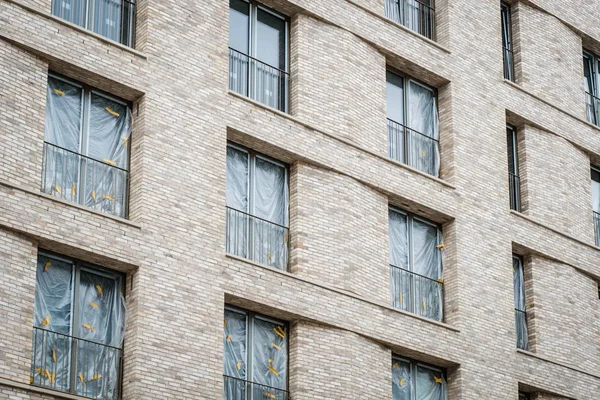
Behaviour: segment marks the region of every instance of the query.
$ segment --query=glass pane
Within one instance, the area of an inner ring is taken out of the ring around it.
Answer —
[[[437,138],[437,117],[435,97],[434,91],[414,81],[409,81],[408,111],[408,118],[410,128],[420,133],[433,138]]]
[[[516,141],[515,132],[512,128],[508,127],[506,128],[507,134],[507,142],[508,162],[509,172],[513,174],[517,175],[517,170],[516,145]]]
[[[101,35],[116,41],[121,42],[121,34],[123,33],[128,34],[121,31],[122,23],[121,19],[124,11],[123,8],[123,0],[90,0],[92,5],[92,10],[90,14],[90,25],[93,31]]]
[[[502,35],[503,47],[511,50],[511,44],[510,21],[510,8],[502,3],[501,8]]]
[[[244,211],[248,211],[248,181],[249,167],[248,169],[249,155],[247,152],[228,146],[227,149],[227,177],[226,202],[228,207]]]
[[[417,366],[416,389],[416,398],[419,400],[446,400],[446,383],[445,378],[442,372],[419,365]]]
[[[419,275],[414,275],[412,284],[414,292],[414,312],[425,317],[437,320],[441,320],[442,314],[442,286],[438,279],[440,275],[439,250],[437,247],[438,242],[437,237],[438,231],[436,227],[413,219],[413,229],[412,234],[414,258],[413,263],[413,271]]]
[[[246,385],[247,357],[247,317],[245,313],[238,312],[229,310],[225,310],[224,319],[224,332],[223,336],[224,344],[224,400],[246,400]]]
[[[400,124],[404,124],[404,81],[402,77],[389,72],[386,73],[387,80],[387,118],[392,120]]]
[[[600,213],[600,172],[596,171],[597,170],[592,170],[592,193],[593,209],[596,213]]]
[[[80,151],[81,135],[82,99],[83,92],[81,88],[61,80],[55,78],[49,77],[48,81],[46,111],[45,130],[45,141],[77,153]]]
[[[392,359],[392,400],[412,400],[412,381],[411,366],[409,362],[398,359]]]
[[[253,392],[261,398],[265,398],[260,385],[271,386],[273,388],[286,389],[287,385],[287,330],[284,325],[264,320],[259,318],[254,318],[253,340],[252,381],[259,384],[254,386]]]
[[[229,19],[229,47],[245,54],[249,54],[249,47],[248,49],[249,41],[248,37],[249,31],[249,12],[250,4],[242,0],[230,0]]]
[[[256,58],[270,66],[285,70],[286,25],[285,20],[259,8],[258,7],[257,16],[256,39]]]
[[[86,8],[87,0],[52,0],[52,14],[57,16],[77,25],[84,27],[86,26],[86,22],[85,18],[86,14]]]

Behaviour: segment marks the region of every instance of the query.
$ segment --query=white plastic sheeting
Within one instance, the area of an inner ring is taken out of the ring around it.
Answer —
[[[241,311],[226,309],[224,324],[224,367],[225,383],[224,387],[226,399],[244,399],[246,390],[251,390],[255,398],[282,398],[283,394],[287,387],[287,330],[286,325],[257,316],[249,316]],[[246,384],[243,380],[247,380],[251,384]],[[281,389],[281,391],[271,389]]]
[[[288,230],[287,226],[288,204],[287,169],[282,165],[263,157],[229,145],[227,151],[227,192],[226,196],[228,209],[227,222],[227,251],[241,257],[247,257],[260,263],[280,269],[286,269],[288,254]]]
[[[76,202],[101,211],[124,217],[126,213],[129,152],[129,144],[131,128],[131,112],[127,106],[95,92],[89,91],[61,79],[50,77],[48,81],[45,138],[44,175],[42,190],[47,193],[66,200]]]
[[[411,80],[408,86],[409,93],[408,94],[409,98],[407,106],[408,127],[418,133],[410,132],[408,142],[409,164],[415,168],[430,175],[439,176],[440,161],[439,146],[437,140],[439,140],[439,131],[437,106],[435,93],[430,88]]]
[[[447,390],[445,377],[443,372],[436,368],[412,361],[405,360],[397,358],[392,358],[392,400],[446,400]]]
[[[117,399],[119,392],[119,366],[123,341],[125,318],[125,304],[121,289],[120,279],[115,276],[86,268],[78,268],[68,261],[41,254],[38,258],[34,326],[43,330],[36,329],[34,335],[34,351],[32,363],[32,382],[39,385],[47,386],[64,391],[71,391],[72,382],[75,382],[75,393],[87,397],[107,399]],[[72,351],[76,352],[75,365],[72,364]],[[78,339],[74,341],[71,336]]]
[[[425,222],[403,213],[390,209],[389,215],[391,281],[391,302],[394,307],[436,320],[442,320],[443,306],[442,301],[443,297],[441,280],[443,267],[439,246],[442,242],[441,233],[436,226]]]
[[[513,256],[513,276],[514,294],[515,316],[517,339],[517,347],[521,349],[528,349],[528,333],[526,313],[526,303],[524,277],[523,267],[521,258],[517,256]]]

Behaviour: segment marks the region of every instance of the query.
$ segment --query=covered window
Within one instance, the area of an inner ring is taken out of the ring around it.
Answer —
[[[530,400],[530,395],[527,393],[523,392],[519,392],[519,400]]]
[[[135,8],[136,0],[52,0],[52,14],[75,24],[130,47],[134,47],[135,19]]]
[[[514,60],[512,40],[511,11],[510,6],[504,3],[501,3],[501,12],[502,34],[504,78],[511,81],[514,81]]]
[[[389,157],[423,172],[438,177],[440,165],[438,115],[436,93],[434,89],[412,79],[387,71],[387,114],[388,136],[388,153]]]
[[[288,170],[286,165],[270,158],[234,144],[227,144],[227,224],[226,251],[231,254],[249,259],[282,270],[287,270],[288,254]]]
[[[56,76],[50,76],[48,80],[45,131],[42,190],[43,192],[67,201],[75,202],[96,210],[122,217],[127,217],[129,170],[129,156],[131,125],[131,111],[125,102],[79,84]]]
[[[527,324],[526,301],[524,277],[523,259],[520,256],[513,254],[513,277],[514,293],[515,315],[517,339],[517,347],[526,350],[528,349],[528,331]]]
[[[446,400],[447,396],[447,388],[445,375],[445,371],[440,368],[415,361],[399,357],[392,357],[392,400]]]
[[[600,169],[592,167],[591,171],[592,191],[592,203],[593,215],[595,234],[595,242],[597,246],[600,246]]]
[[[285,323],[270,318],[234,308],[226,307],[225,312],[223,337],[224,343],[224,400],[263,399],[288,400],[287,382],[288,378],[288,329]]]
[[[518,160],[517,133],[517,129],[511,126],[506,126],[507,138],[508,164],[510,199],[510,209],[517,211],[521,211],[521,203],[520,182]]]
[[[47,253],[40,252],[37,261],[31,380],[32,384],[64,392],[97,399],[119,399],[120,387],[122,353],[125,319],[125,304],[123,292],[123,280],[122,275],[77,261]]]
[[[441,321],[443,317],[443,293],[442,260],[441,251],[443,247],[441,231],[437,225],[428,221],[419,218],[400,210],[390,209],[389,214],[390,256],[391,288],[391,302],[393,307],[436,320]]]
[[[432,40],[436,40],[436,30],[435,7],[434,0],[385,0],[385,13],[386,17],[397,23],[401,24],[414,31]]]
[[[591,123],[600,126],[600,58],[596,55],[585,50],[583,54],[584,72],[584,78],[586,97],[587,120]]]
[[[287,112],[288,108],[289,73],[288,66],[288,39],[289,33],[288,20],[283,16],[278,14],[254,1],[238,0],[230,0],[229,23],[229,89],[271,107]]]

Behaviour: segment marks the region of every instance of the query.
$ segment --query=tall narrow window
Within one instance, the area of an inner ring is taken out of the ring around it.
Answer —
[[[435,7],[434,0],[385,0],[385,13],[386,17],[432,40],[436,40],[436,30]]]
[[[517,133],[516,128],[510,126],[506,126],[507,138],[508,164],[510,198],[510,209],[517,211],[521,211],[521,197],[520,182],[518,162]]]
[[[252,313],[227,307],[225,313],[223,338],[224,342],[224,400],[263,399],[288,400],[290,395],[287,390],[288,360],[288,329],[285,323]]]
[[[135,19],[135,0],[52,0],[52,14],[63,19],[130,47],[134,47]]]
[[[526,350],[528,349],[528,331],[527,324],[526,301],[524,275],[523,261],[521,257],[513,254],[513,277],[514,293],[515,315],[517,338],[517,347]]]
[[[586,98],[587,121],[600,127],[600,58],[596,55],[585,50],[583,55],[584,69],[584,78]]]
[[[389,214],[391,291],[391,302],[393,307],[432,319],[441,321],[443,317],[443,288],[441,250],[443,247],[441,235],[441,231],[437,225],[411,215],[400,210],[390,209]]]
[[[288,69],[288,19],[262,6],[254,1],[236,0],[230,0],[229,21],[230,25],[229,38],[229,89],[269,106],[287,112],[288,108],[289,74]]]
[[[600,170],[592,166],[591,172],[592,188],[593,216],[595,236],[595,242],[597,246],[600,246]]]
[[[445,373],[442,369],[430,365],[399,357],[392,357],[392,400],[446,400],[447,392]]]
[[[387,114],[388,136],[388,153],[389,157],[430,175],[438,176],[440,165],[438,116],[436,95],[435,90],[412,79],[388,72],[387,77]]]
[[[37,262],[31,382],[35,385],[82,396],[100,399],[119,399],[120,388],[122,352],[125,317],[125,304],[123,294],[122,275],[90,266],[81,262],[49,254],[40,253]]]
[[[287,270],[288,252],[288,171],[285,165],[268,157],[261,155],[237,145],[228,144],[227,152],[227,226],[226,249],[228,253],[255,261],[282,270]]]
[[[93,209],[122,217],[127,217],[129,170],[129,155],[131,124],[131,113],[126,103],[79,84],[52,75],[48,81],[45,132],[42,191],[64,200],[81,204]]]
[[[502,34],[504,73],[504,78],[511,81],[514,81],[514,61],[512,41],[511,14],[511,10],[510,6],[504,3],[501,3],[501,12]]]

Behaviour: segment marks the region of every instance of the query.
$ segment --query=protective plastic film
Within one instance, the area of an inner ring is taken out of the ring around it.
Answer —
[[[224,399],[246,399],[246,385],[243,381],[227,378],[230,377],[246,380],[247,366],[246,362],[247,356],[247,315],[238,311],[225,310],[223,344],[224,342]]]
[[[442,309],[441,300],[442,302],[441,284],[437,281],[440,277],[440,265],[438,243],[438,230],[435,226],[413,219],[413,256],[414,260],[413,271],[419,275],[414,276],[413,286],[415,291],[416,313],[425,317],[440,320]]]
[[[392,390],[393,400],[412,400],[412,380],[411,365],[409,362],[399,359],[392,359]]]
[[[438,142],[439,138],[438,115],[435,93],[432,90],[416,82],[411,80],[409,84],[408,117],[409,127],[412,131],[408,132],[408,164],[421,171],[434,176],[439,176],[440,159]]]
[[[390,245],[391,301],[393,306],[403,310],[410,311],[411,300],[410,293],[410,273],[406,271],[409,269],[408,260],[409,262],[408,245],[408,217],[404,214],[389,209],[389,237]]]
[[[285,326],[259,318],[254,318],[253,343],[253,381],[263,385],[281,389],[286,389],[287,385],[287,331]]]
[[[521,349],[528,349],[528,333],[525,303],[526,299],[525,296],[524,275],[522,262],[520,258],[514,255],[513,260],[513,277],[514,293],[515,313],[515,317],[517,340],[517,347]]]
[[[446,400],[446,383],[445,378],[441,371],[435,370],[421,365],[417,365],[416,382],[416,387],[417,399],[422,400]]]

